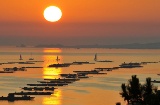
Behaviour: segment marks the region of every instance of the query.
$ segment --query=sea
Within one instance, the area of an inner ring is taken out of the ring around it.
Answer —
[[[63,78],[58,74],[69,73],[75,73],[72,71],[81,70],[93,70],[96,68],[108,68],[119,67],[119,65],[125,62],[127,63],[144,62],[150,62],[142,65],[144,67],[134,68],[124,68],[114,69],[110,71],[105,70],[100,72],[107,73],[105,74],[90,74],[88,78],[83,78],[78,81],[72,83],[64,86],[55,86],[57,89],[54,90],[52,95],[34,95],[35,99],[30,101],[16,101],[12,102],[6,101],[0,101],[0,105],[25,105],[23,104],[30,105],[116,105],[117,101],[121,103],[121,105],[126,105],[126,103],[120,95],[121,89],[121,83],[126,83],[127,84],[132,75],[137,75],[141,83],[144,84],[147,77],[151,77],[152,80],[160,81],[159,72],[160,74],[160,49],[118,49],[96,48],[42,48],[24,47],[2,46],[0,49],[0,71],[3,71],[3,68],[23,67],[31,67],[26,69],[28,71],[17,71],[13,73],[0,73],[0,97],[2,96],[4,97],[8,95],[8,93],[20,92],[25,90],[20,89],[23,87],[27,87],[27,84],[37,84],[37,81],[44,81],[44,79],[48,79]],[[71,65],[68,67],[59,67],[57,68],[53,67],[49,68],[48,66],[51,64],[64,63],[70,63],[75,62],[89,62],[92,64]],[[29,58],[35,58],[31,61],[38,61],[33,64],[20,64],[16,62],[24,62],[29,61]],[[94,59],[97,53],[97,60],[110,60],[114,62],[96,62]],[[157,86],[159,90],[160,84],[154,82],[154,86]],[[20,54],[23,60],[19,60],[20,58]],[[61,60],[57,61],[57,56]],[[40,68],[32,68],[34,67],[42,67]],[[13,63],[7,63],[11,61]]]

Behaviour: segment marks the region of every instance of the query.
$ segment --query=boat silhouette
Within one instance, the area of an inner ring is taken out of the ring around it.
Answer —
[[[20,53],[20,57],[19,60],[23,60],[23,59]]]

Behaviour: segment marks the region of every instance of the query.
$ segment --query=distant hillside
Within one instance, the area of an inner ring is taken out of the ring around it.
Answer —
[[[133,44],[129,44],[117,45],[97,45],[99,44],[93,45],[80,45],[70,46],[66,46],[59,44],[57,44],[53,45],[55,44],[47,45],[38,45],[34,47],[42,48],[46,47],[51,48],[119,48],[134,49],[160,49],[160,43],[149,43],[143,44],[135,43],[131,43]]]

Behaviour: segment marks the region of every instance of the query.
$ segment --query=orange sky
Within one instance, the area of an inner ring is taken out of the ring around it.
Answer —
[[[63,13],[63,17],[62,17],[61,21],[65,22],[72,21],[97,21],[95,22],[102,21],[108,21],[106,22],[115,21],[159,21],[160,15],[159,13],[160,9],[159,7],[160,1],[158,0],[110,0],[62,0],[1,0],[0,3],[0,12],[1,14],[0,21],[44,21],[43,16],[43,11],[47,6],[51,5],[55,5],[61,8]]]
[[[127,36],[132,37],[137,36],[148,36],[148,42],[152,34],[157,41],[157,35],[159,35],[160,13],[159,14],[160,8],[159,9],[160,0],[0,0],[0,14],[1,12],[0,21],[0,34],[2,37],[5,33],[6,36],[14,36],[14,35],[23,37],[24,36],[35,36],[39,35],[41,38],[45,33],[45,36],[49,36],[51,39],[53,34],[64,37],[65,36],[69,36],[73,38],[75,36],[75,39],[81,36],[88,38],[94,36],[95,38],[92,43],[96,43],[97,34],[99,34],[98,36],[102,36],[103,41],[105,41],[104,38],[111,38],[113,35],[112,41],[117,36]],[[55,23],[51,23],[46,21],[43,16],[43,12],[46,7],[51,5],[54,5],[59,7],[62,11],[63,14],[61,20]],[[77,32],[79,35],[74,36]],[[138,41],[141,42],[141,40]]]

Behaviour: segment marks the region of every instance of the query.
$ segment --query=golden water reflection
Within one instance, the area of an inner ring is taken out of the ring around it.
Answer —
[[[63,51],[59,48],[45,48],[43,51],[43,52],[48,53],[59,53]]]
[[[50,97],[44,97],[43,100],[43,105],[61,105],[62,104],[61,101],[61,96],[62,98],[61,94],[62,96],[62,91],[60,90],[56,91],[55,91],[53,95]]]
[[[61,63],[62,59],[62,57],[60,56],[58,56],[58,59],[61,59],[59,61],[55,60],[57,59],[57,55],[53,55],[55,54],[51,55],[47,55],[43,56],[44,61],[43,66],[44,67],[43,70],[43,78],[48,79],[50,79],[59,78],[59,74],[60,74],[62,69],[60,68],[48,68],[48,65],[52,64]],[[61,49],[57,48],[53,48],[55,49],[52,48],[50,49],[44,49],[43,53],[44,52],[51,53],[56,53],[54,52],[58,53],[56,52],[61,53]]]

